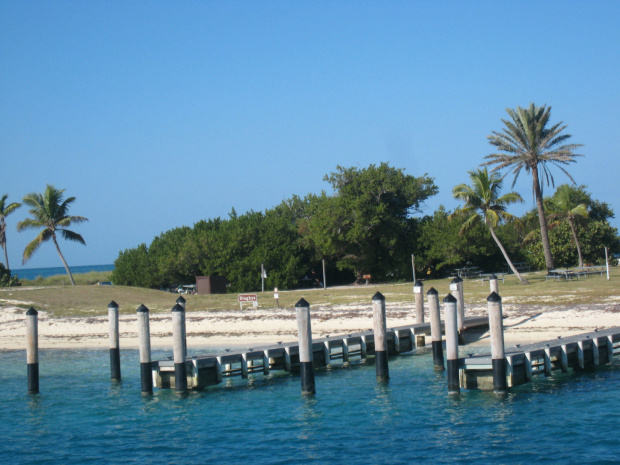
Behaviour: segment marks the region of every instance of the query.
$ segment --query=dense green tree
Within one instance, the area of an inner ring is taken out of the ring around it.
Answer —
[[[523,169],[532,176],[534,198],[537,206],[541,238],[547,271],[554,268],[554,263],[549,242],[547,222],[543,202],[543,187],[545,183],[553,185],[553,177],[550,170],[551,166],[557,166],[572,180],[570,174],[562,167],[575,162],[576,156],[583,156],[573,152],[582,145],[565,143],[572,135],[561,133],[567,126],[561,122],[549,127],[551,108],[545,105],[538,107],[532,103],[528,108],[505,109],[511,118],[507,120],[501,119],[505,126],[501,132],[492,131],[492,135],[488,136],[489,143],[498,149],[499,153],[491,154],[484,158],[490,159],[482,165],[495,165],[494,170],[500,170],[506,168],[512,169],[514,175],[513,188],[519,175]]]
[[[515,267],[495,231],[498,225],[502,222],[515,220],[514,216],[506,211],[506,205],[524,201],[517,192],[510,192],[500,196],[502,184],[502,179],[498,173],[489,174],[486,168],[469,172],[471,185],[461,184],[454,187],[452,192],[454,197],[465,202],[464,206],[455,212],[452,218],[464,218],[460,231],[461,235],[470,229],[474,223],[484,222],[505,259],[509,267],[522,284],[529,283],[519,273]]]
[[[585,264],[603,264],[605,259],[605,247],[609,247],[609,254],[620,253],[620,240],[617,229],[611,226],[608,222],[586,220],[583,225],[577,232],[581,246],[583,260]],[[573,241],[571,229],[566,221],[549,231],[549,238],[556,257],[557,265],[561,267],[568,267],[575,266],[578,262],[578,256]],[[536,267],[544,267],[544,258],[541,241],[537,238],[526,245],[526,250],[529,262]]]
[[[63,198],[64,189],[59,190],[48,184],[43,194],[35,193],[28,194],[23,198],[23,202],[30,207],[29,213],[32,217],[19,222],[17,226],[18,232],[27,229],[43,229],[36,238],[27,245],[23,254],[23,263],[27,262],[42,243],[51,240],[54,244],[73,286],[75,284],[73,277],[65,259],[60,250],[57,239],[59,233],[64,239],[85,244],[83,237],[79,234],[66,228],[74,224],[78,224],[88,221],[86,217],[68,215],[69,209],[76,197]]]
[[[138,247],[120,252],[118,257],[113,264],[115,268],[111,276],[111,281],[116,285],[134,286],[152,288],[158,287],[160,284],[157,279],[157,274],[154,262],[149,256],[149,252],[146,244],[140,244]]]
[[[570,227],[573,239],[577,250],[578,258],[578,266],[583,267],[584,263],[580,244],[577,233],[577,225],[578,219],[588,217],[588,205],[590,201],[590,196],[581,189],[573,187],[567,184],[558,187],[556,191],[549,201],[549,218],[551,222],[549,225],[552,228],[556,226],[562,221],[566,221]]]
[[[304,224],[306,239],[320,255],[333,259],[341,270],[352,270],[358,278],[369,273],[380,279],[403,276],[411,268],[408,264],[412,246],[414,221],[410,221],[410,214],[420,211],[422,203],[438,191],[432,179],[426,176],[416,177],[405,174],[403,170],[391,167],[385,162],[378,166],[372,165],[365,169],[337,167],[337,171],[325,176],[324,180],[330,183],[335,192],[333,196],[323,195],[314,200],[316,209]]]
[[[6,236],[6,227],[5,218],[14,211],[21,206],[21,203],[17,203],[15,202],[8,204],[7,203],[8,194],[4,194],[0,199],[0,245],[4,251],[5,261],[5,266],[6,272],[7,270],[10,276],[10,268],[9,264],[7,247]]]
[[[430,216],[426,216],[419,221],[416,256],[416,269],[420,270],[424,276],[437,277],[449,275],[449,270],[456,267],[466,266],[476,266],[486,269],[495,269],[502,259],[497,248],[492,246],[492,238],[489,231],[482,222],[473,223],[468,231],[460,235],[461,223],[449,220],[451,213],[441,206]]]
[[[620,240],[617,229],[611,226],[608,220],[614,217],[614,212],[606,203],[593,199],[583,186],[575,188],[569,186],[570,191],[576,190],[577,192],[571,203],[578,205],[583,204],[588,206],[589,215],[574,215],[572,219],[576,227],[572,229],[568,221],[558,221],[549,232],[550,241],[559,266],[573,266],[580,262],[579,254],[575,245],[574,231],[580,244],[581,258],[581,263],[601,263],[604,259],[604,250],[606,246],[612,254],[620,252]],[[525,245],[528,261],[534,266],[539,267],[545,263],[538,229],[528,235]],[[545,198],[549,213],[554,209],[552,198]],[[560,192],[559,196],[566,195],[561,185],[556,192]],[[532,215],[531,211],[528,215]]]
[[[11,276],[10,270],[6,269],[0,262],[0,287],[11,287],[20,286],[21,282],[17,276]]]

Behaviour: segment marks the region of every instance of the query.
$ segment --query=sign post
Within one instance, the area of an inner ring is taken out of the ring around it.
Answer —
[[[274,287],[274,298],[276,301],[276,308],[279,308],[279,294],[277,286],[275,289]]]

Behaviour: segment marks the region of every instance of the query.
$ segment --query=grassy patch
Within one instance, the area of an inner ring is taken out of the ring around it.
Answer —
[[[121,313],[132,314],[143,303],[154,313],[170,311],[179,295],[156,290],[119,286],[103,286],[83,284],[74,286],[62,285],[24,286],[20,288],[7,288],[0,290],[0,305],[15,305],[25,310],[31,306],[38,310],[44,310],[57,317],[74,316],[106,315],[108,303],[113,300],[119,304]],[[526,274],[530,285],[522,285],[512,276],[507,277],[504,284],[500,283],[500,293],[505,303],[545,306],[596,303],[601,303],[620,300],[619,286],[620,268],[613,266],[609,282],[605,276],[591,275],[586,279],[567,281],[546,281],[543,272]],[[413,302],[412,283],[339,287],[333,288],[290,291],[280,291],[279,307],[293,308],[296,302],[303,297],[313,306],[358,304],[369,305],[374,294],[381,291],[387,302]],[[236,294],[221,295],[184,295],[188,311],[231,310],[240,309]],[[484,305],[489,293],[489,283],[478,280],[465,280],[464,287],[466,302],[472,305]],[[424,281],[424,293],[433,287],[439,292],[440,302],[449,292],[450,279]],[[276,307],[272,292],[258,293],[259,306],[263,308]],[[94,282],[108,280],[97,279]]]
[[[56,275],[45,278],[40,276],[32,280],[22,279],[22,286],[63,286],[70,285],[69,277],[65,274]],[[104,272],[97,272],[93,271],[88,273],[84,273],[72,274],[76,285],[92,285],[101,282],[109,282],[112,271]]]

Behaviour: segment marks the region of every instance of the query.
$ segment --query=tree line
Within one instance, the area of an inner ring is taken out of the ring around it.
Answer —
[[[509,109],[501,131],[493,131],[487,140],[499,152],[488,155],[480,168],[469,173],[471,184],[456,185],[452,194],[465,204],[453,212],[440,208],[431,215],[420,216],[423,202],[438,192],[434,179],[425,174],[417,177],[384,163],[361,169],[340,167],[323,178],[333,188],[333,193],[308,194],[304,197],[295,196],[270,209],[238,215],[233,209],[227,219],[216,218],[166,232],[155,238],[149,246],[145,244],[119,253],[112,279],[115,283],[160,288],[183,282],[193,282],[195,275],[225,276],[232,292],[260,289],[261,264],[268,270],[267,285],[283,289],[299,287],[306,277],[321,269],[321,259],[327,263],[326,279],[330,284],[349,283],[368,274],[380,281],[409,279],[411,275],[411,254],[415,254],[417,271],[425,276],[440,276],[450,269],[464,265],[477,266],[490,271],[508,268],[524,282],[513,262],[524,262],[533,268],[551,270],[557,265],[566,266],[600,261],[603,246],[617,253],[620,247],[617,231],[607,221],[614,216],[610,206],[592,198],[584,186],[576,187],[574,180],[565,168],[582,155],[574,152],[582,145],[567,142],[572,137],[565,133],[566,124],[550,124],[551,107],[531,105],[526,108]],[[531,176],[536,209],[518,218],[508,212],[508,205],[524,200],[517,192],[501,193],[506,169],[514,175],[513,186],[522,171]],[[551,167],[558,167],[574,184],[560,186],[552,197],[543,197],[544,186],[555,186]]]
[[[262,264],[268,271],[267,285],[283,289],[296,288],[322,271],[322,262],[326,262],[326,279],[331,284],[349,283],[368,274],[378,281],[406,280],[411,277],[411,254],[416,255],[416,271],[425,276],[441,276],[454,267],[477,266],[488,271],[510,270],[525,284],[514,263],[524,262],[536,270],[600,262],[604,246],[614,253],[620,252],[618,233],[608,222],[615,215],[608,204],[592,198],[584,186],[578,186],[565,168],[582,156],[574,151],[582,145],[570,143],[565,123],[550,124],[551,107],[531,105],[526,108],[508,109],[501,131],[493,131],[487,140],[498,152],[486,156],[480,167],[469,172],[470,183],[456,185],[451,193],[464,204],[452,212],[441,207],[431,215],[421,216],[423,203],[439,191],[429,175],[413,176],[386,163],[363,168],[338,166],[323,178],[332,187],[332,193],[308,194],[304,197],[294,196],[263,212],[252,211],[239,215],[232,209],[228,218],[210,219],[164,232],[151,242],[120,252],[112,276],[114,284],[158,288],[193,282],[196,276],[224,276],[232,292],[260,289]],[[57,236],[84,244],[83,237],[67,227],[88,220],[84,217],[68,215],[68,210],[75,197],[64,199],[63,191],[48,185],[43,194],[30,193],[23,199],[32,217],[18,223],[18,230],[43,229],[23,252],[24,264],[41,244],[52,240],[73,284],[71,273],[58,245]],[[508,206],[524,200],[518,192],[501,193],[506,175],[514,175],[512,188],[522,171],[530,175],[536,208],[519,218],[508,212]],[[5,270],[0,269],[0,285],[11,278],[6,249],[5,218],[22,204],[8,204],[6,194],[0,201],[0,243],[5,252]],[[559,168],[573,183],[561,185],[550,198],[543,195],[544,187],[554,187],[553,167]]]

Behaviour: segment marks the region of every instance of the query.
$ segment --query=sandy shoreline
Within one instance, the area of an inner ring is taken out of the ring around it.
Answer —
[[[187,316],[187,335],[189,348],[227,348],[252,347],[296,340],[296,325],[294,309],[257,309],[251,308],[240,311],[188,311]],[[597,328],[608,328],[620,325],[620,297],[607,303],[585,305],[541,306],[504,304],[505,341],[507,345],[540,341],[592,331]],[[103,349],[109,347],[107,315],[72,318],[52,318],[42,311],[39,315],[39,348]],[[363,331],[372,328],[372,309],[370,305],[312,306],[312,328],[314,338]],[[0,307],[0,350],[24,350],[26,345],[25,324],[25,309],[12,306]],[[172,348],[171,317],[170,313],[155,313],[150,316],[151,342],[153,348]],[[415,323],[414,311],[410,302],[388,304],[387,309],[388,327],[405,325]],[[135,315],[120,315],[121,348],[137,349],[137,327]],[[466,306],[466,316],[477,316],[486,315],[486,306]],[[479,345],[489,345],[488,334],[483,334],[474,344]]]

